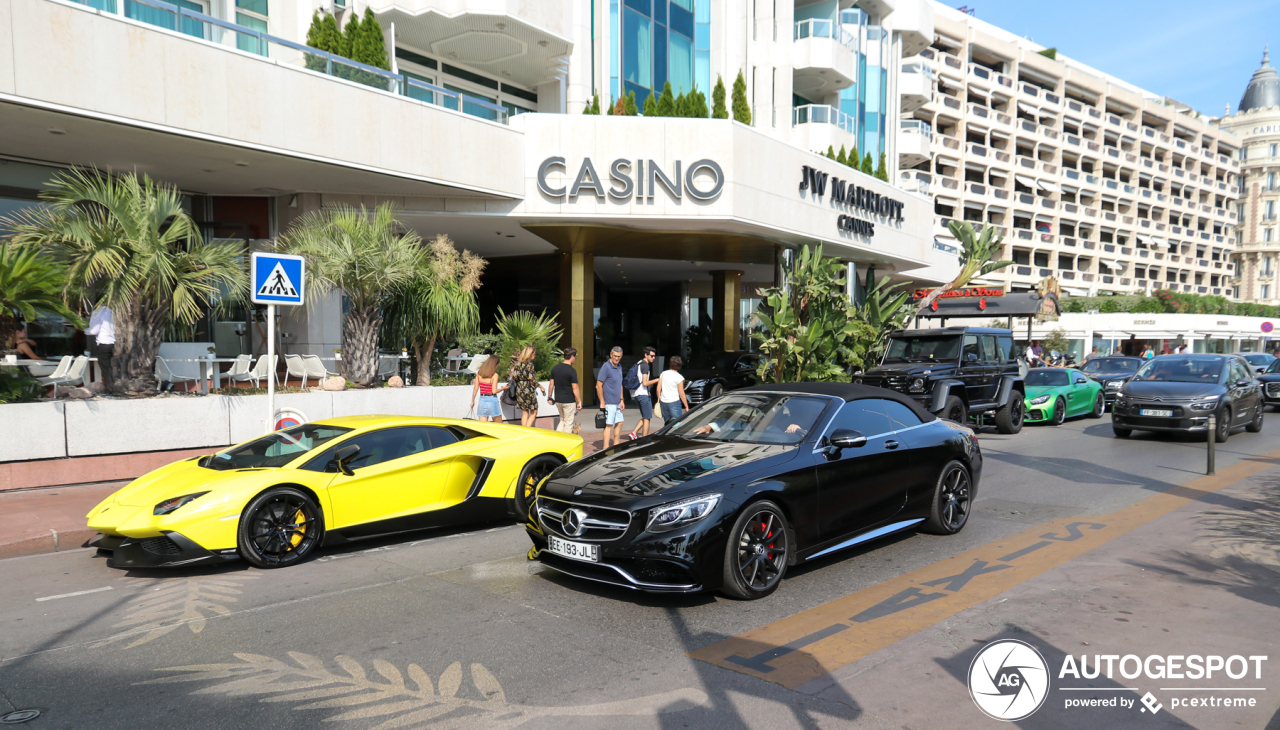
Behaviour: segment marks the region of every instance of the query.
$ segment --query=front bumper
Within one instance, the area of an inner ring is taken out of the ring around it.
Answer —
[[[111,552],[109,563],[112,567],[127,568],[156,568],[216,564],[239,559],[238,549],[230,549],[211,551],[177,532],[166,532],[158,536],[141,538],[102,534],[90,540],[88,546]]]
[[[1113,411],[1113,426],[1135,430],[1174,432],[1205,432],[1208,428],[1208,419],[1211,415],[1220,417],[1221,413],[1211,412],[1188,412],[1187,409],[1175,408],[1173,417],[1134,416],[1129,413],[1129,407],[1120,412]]]
[[[1053,403],[1051,402],[1034,406],[1024,402],[1024,421],[1030,423],[1049,421],[1052,420]]]
[[[530,530],[530,536],[535,542],[528,555],[529,559],[538,561],[549,568],[573,577],[639,591],[658,593],[692,593],[702,591],[703,587],[693,576],[687,567],[675,562],[647,559],[632,559],[625,562],[602,557],[601,563],[594,563],[571,559],[552,553],[545,548],[545,538],[541,538],[544,546],[538,547],[539,537]]]

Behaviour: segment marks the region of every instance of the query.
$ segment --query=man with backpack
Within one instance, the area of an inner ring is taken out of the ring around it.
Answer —
[[[631,441],[648,435],[653,411],[652,399],[648,386],[659,382],[659,378],[651,377],[652,364],[656,358],[656,350],[652,347],[644,347],[642,359],[633,366],[624,381],[624,386],[632,395],[640,412],[640,418],[636,428],[628,434]]]

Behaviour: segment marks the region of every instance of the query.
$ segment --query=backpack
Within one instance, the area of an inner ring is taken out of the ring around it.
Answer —
[[[641,387],[640,375],[639,374],[640,363],[637,363],[633,368],[628,371],[623,380],[623,386],[628,391],[633,391]]]

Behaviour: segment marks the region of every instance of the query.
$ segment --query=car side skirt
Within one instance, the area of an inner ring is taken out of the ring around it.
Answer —
[[[475,496],[447,508],[365,523],[327,531],[324,545],[331,545],[373,537],[426,529],[510,519],[512,515],[508,500],[502,498]]]
[[[809,561],[866,542],[904,530],[923,522],[925,518],[911,518],[907,519],[899,519],[889,524],[880,527],[874,528],[808,555],[804,560]]]

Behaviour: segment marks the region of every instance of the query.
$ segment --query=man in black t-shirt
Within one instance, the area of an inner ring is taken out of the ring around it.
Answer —
[[[637,364],[639,385],[631,394],[640,411],[640,420],[637,424],[636,429],[629,433],[629,439],[634,440],[648,435],[653,411],[652,399],[648,386],[659,382],[658,377],[651,377],[652,365],[656,358],[656,350],[652,347],[645,347],[641,361]]]
[[[577,373],[574,367],[577,353],[575,348],[564,348],[563,354],[565,358],[563,362],[553,367],[551,372],[552,390],[548,402],[557,407],[560,417],[556,430],[567,433],[578,433],[579,427],[575,424],[576,414],[583,408]]]

